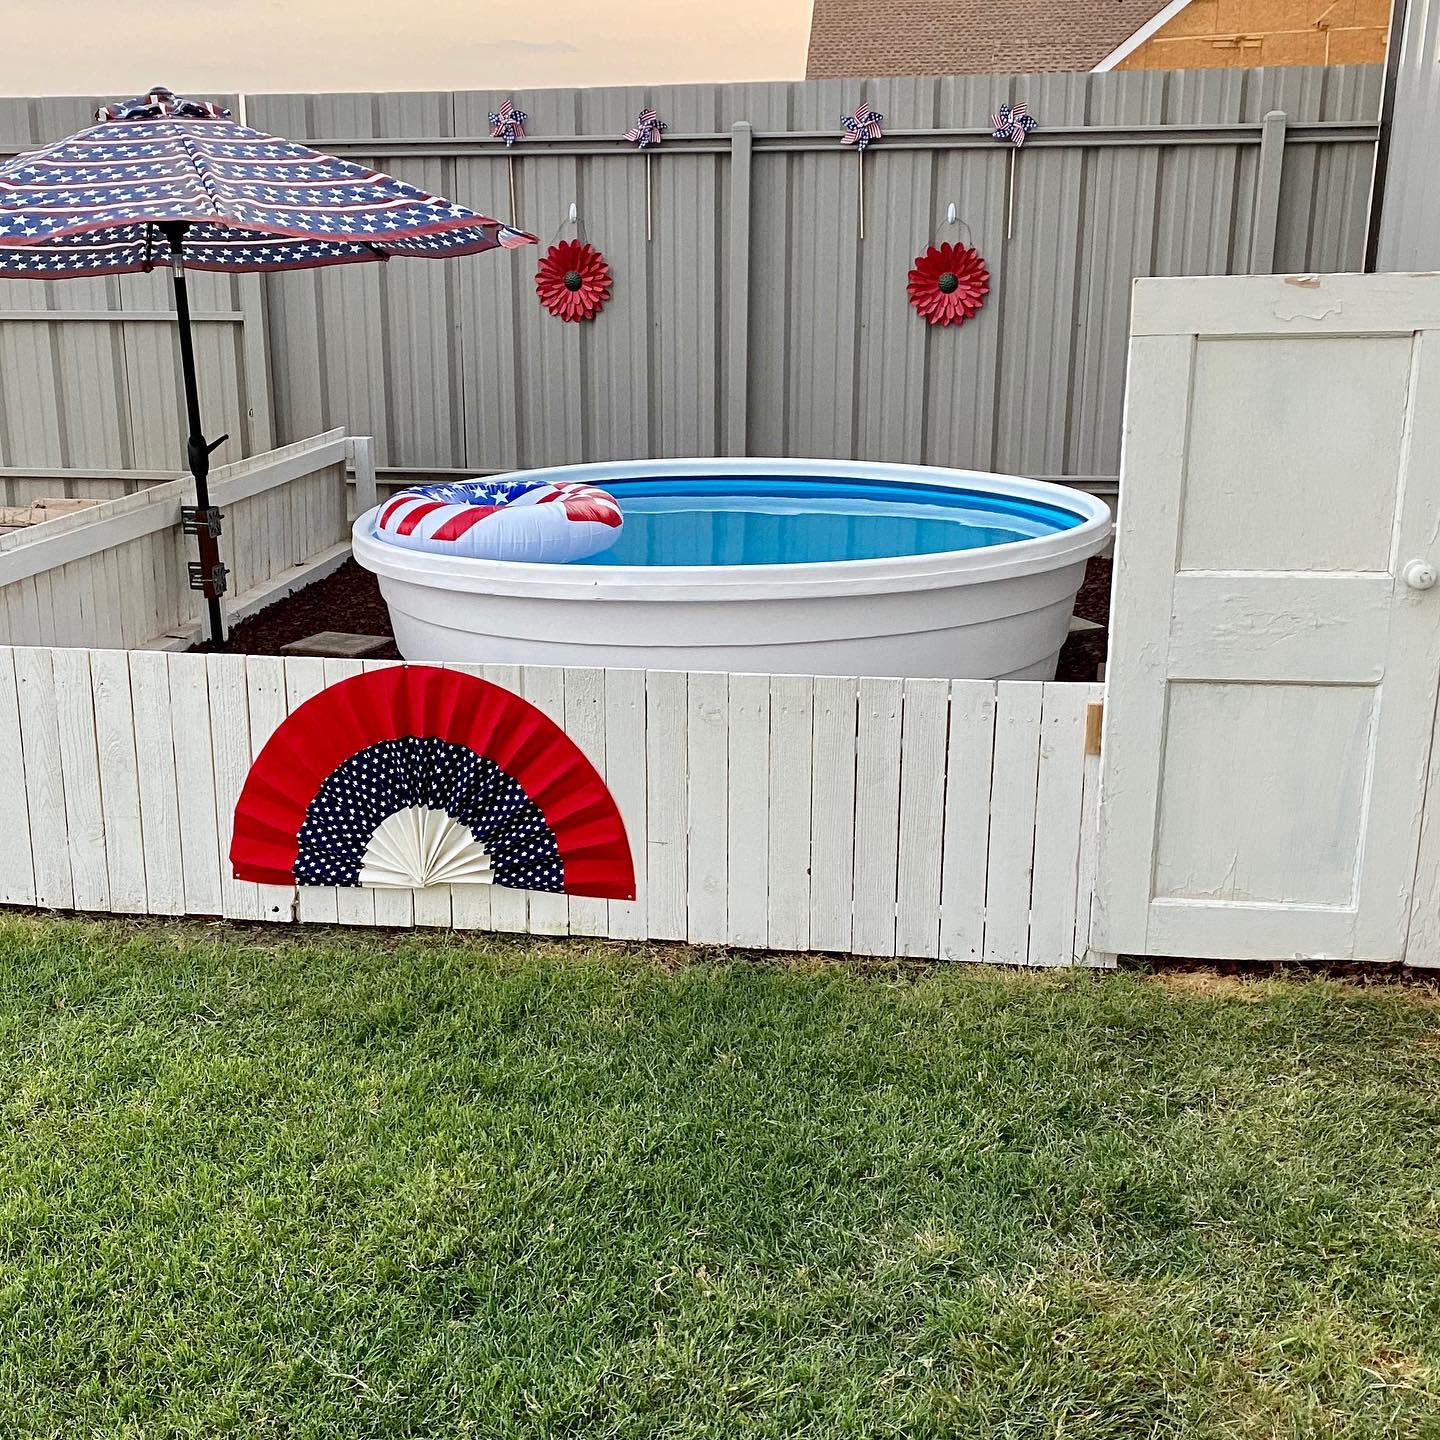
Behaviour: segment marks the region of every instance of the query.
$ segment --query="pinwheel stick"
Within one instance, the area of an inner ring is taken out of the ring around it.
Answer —
[[[1007,196],[1007,240],[1013,238],[1013,226],[1016,180],[1016,170],[1019,146],[1012,146],[1011,150],[1008,177]]]
[[[653,239],[652,215],[652,155],[647,147],[645,157],[646,226],[647,236],[647,244]]]
[[[864,156],[864,150],[861,146],[857,151],[857,160],[859,168],[857,200],[858,236],[862,242],[865,237],[865,222],[864,185],[865,179]]]
[[[507,153],[508,182],[509,194],[509,211],[512,224],[518,227],[520,223],[520,218],[518,213],[515,159],[513,153]]]

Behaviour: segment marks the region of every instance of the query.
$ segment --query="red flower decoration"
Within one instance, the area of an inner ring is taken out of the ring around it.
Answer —
[[[989,272],[984,260],[973,248],[945,243],[930,248],[915,260],[914,268],[909,272],[908,291],[912,307],[931,324],[962,324],[980,308],[989,290]]]
[[[601,253],[585,241],[567,240],[553,245],[540,259],[535,277],[536,291],[541,303],[554,315],[567,322],[590,321],[611,297],[611,272]]]

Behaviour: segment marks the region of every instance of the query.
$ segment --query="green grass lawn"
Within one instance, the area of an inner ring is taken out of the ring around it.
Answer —
[[[0,920],[0,1436],[510,1437],[1268,1437],[1440,1435],[1440,1003],[1426,990],[1290,981],[1258,983],[707,960],[607,945],[186,929]]]

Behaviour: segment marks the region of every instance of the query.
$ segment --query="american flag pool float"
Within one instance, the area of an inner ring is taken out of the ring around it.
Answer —
[[[161,88],[141,97],[102,109],[96,125],[0,165],[0,275],[41,278],[145,271],[170,261],[162,226],[185,225],[184,264],[195,269],[252,272],[384,260],[392,256],[444,258],[535,243],[533,236],[376,170],[240,124],[214,102],[185,100]]]
[[[614,545],[623,527],[623,516],[615,497],[596,487],[576,482],[477,481],[451,485],[423,486],[399,492],[380,506],[373,527],[377,539],[400,547],[474,559],[535,563],[563,563],[590,557]]]

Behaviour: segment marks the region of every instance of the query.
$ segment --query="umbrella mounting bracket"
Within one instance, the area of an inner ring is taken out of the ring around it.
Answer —
[[[203,534],[213,537],[219,537],[222,533],[223,512],[216,506],[187,506],[181,506],[181,518],[182,532],[187,535],[196,536]]]
[[[226,593],[228,570],[222,562],[202,559],[189,562],[187,567],[190,588],[204,593],[207,599],[218,598]]]

